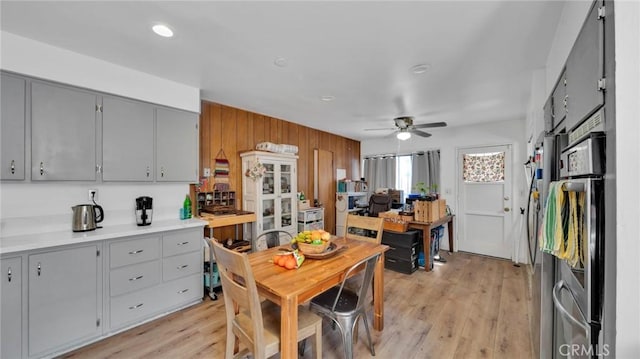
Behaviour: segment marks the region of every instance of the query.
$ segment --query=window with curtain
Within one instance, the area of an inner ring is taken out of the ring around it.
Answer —
[[[466,182],[500,182],[504,181],[505,160],[505,152],[491,152],[493,153],[473,154],[465,154],[463,157],[463,180]]]
[[[419,182],[424,182],[427,187],[439,186],[440,182],[440,153],[438,149],[432,151],[420,152],[408,155],[373,157],[367,157],[364,161],[364,168],[365,178],[368,183],[370,192],[374,191],[378,188],[391,188],[403,191],[405,196],[411,193],[417,193],[412,187]]]

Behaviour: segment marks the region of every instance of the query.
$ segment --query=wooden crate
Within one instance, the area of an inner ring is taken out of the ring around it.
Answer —
[[[415,220],[422,222],[432,222],[438,220],[440,217],[439,201],[416,201],[412,204],[414,205],[414,210]]]
[[[444,199],[440,199],[438,200],[439,214],[439,218],[442,218],[446,216],[446,208],[447,210],[446,200]]]
[[[383,227],[385,231],[404,232],[408,231],[408,222],[402,221],[393,221],[395,220],[389,218],[385,218],[384,223],[384,227]]]
[[[414,218],[413,216],[407,215],[401,215],[396,211],[389,211],[385,212],[382,212],[378,213],[378,217],[394,219],[400,221],[404,221],[408,222],[413,220]]]

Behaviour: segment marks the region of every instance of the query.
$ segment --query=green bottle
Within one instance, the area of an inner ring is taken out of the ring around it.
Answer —
[[[184,219],[187,219],[192,218],[191,207],[191,201],[189,195],[186,195],[186,197],[183,203]]]

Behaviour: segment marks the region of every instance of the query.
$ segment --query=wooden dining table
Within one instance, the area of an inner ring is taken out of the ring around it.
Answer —
[[[298,306],[341,282],[345,275],[347,270],[360,261],[380,253],[374,272],[374,307],[373,328],[379,331],[383,331],[384,321],[383,311],[384,263],[384,253],[389,246],[374,243],[343,238],[338,238],[333,241],[340,247],[333,257],[321,259],[314,259],[306,258],[300,268],[288,270],[273,263],[272,259],[275,254],[284,249],[289,249],[289,246],[274,247],[266,250],[249,254],[249,260],[253,271],[259,294],[269,300],[281,306],[281,359],[292,359],[298,357]]]

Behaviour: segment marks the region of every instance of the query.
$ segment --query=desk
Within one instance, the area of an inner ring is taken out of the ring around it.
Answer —
[[[249,259],[257,286],[260,295],[281,306],[281,359],[292,359],[298,357],[298,342],[297,338],[298,324],[298,305],[306,301],[342,282],[345,273],[350,267],[359,261],[378,253],[382,254],[376,265],[374,277],[374,329],[381,331],[383,326],[384,253],[389,247],[368,242],[340,238],[335,240],[338,244],[347,246],[333,257],[320,260],[306,259],[301,267],[295,270],[289,270],[275,265],[270,261],[275,253],[282,247],[277,247],[249,254]]]
[[[423,234],[423,250],[425,258],[425,270],[430,271],[429,261],[430,255],[430,235],[431,229],[435,228],[446,223],[448,227],[449,243],[449,252],[452,253],[453,251],[453,239],[454,235],[453,226],[453,221],[454,215],[449,215],[432,222],[426,222],[410,221],[408,228],[418,229],[422,230]]]

